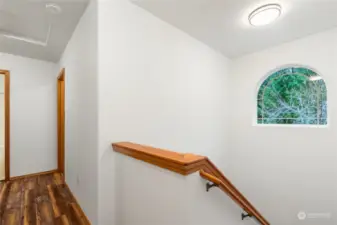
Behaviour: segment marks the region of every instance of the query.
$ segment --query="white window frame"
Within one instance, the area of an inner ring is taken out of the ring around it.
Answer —
[[[292,128],[328,128],[330,127],[330,123],[331,107],[329,107],[329,92],[328,83],[324,76],[321,75],[323,74],[313,67],[301,64],[285,64],[285,65],[278,67],[277,67],[265,74],[262,78],[258,83],[257,87],[254,94],[254,107],[253,126],[260,127],[273,127]],[[262,124],[258,123],[257,112],[258,114],[258,109],[257,105],[258,101],[258,94],[261,86],[266,79],[274,73],[287,68],[292,68],[305,68],[311,70],[320,76],[321,76],[324,82],[326,87],[327,97],[327,124],[274,124]]]

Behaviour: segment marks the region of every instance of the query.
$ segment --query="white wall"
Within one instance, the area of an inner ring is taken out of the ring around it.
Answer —
[[[116,154],[116,178],[117,182],[115,188],[118,195],[116,195],[117,211],[117,219],[116,224],[121,225],[188,225],[188,216],[187,211],[189,204],[186,190],[187,182],[186,177],[172,172],[120,154]]]
[[[337,121],[336,101],[337,91],[335,87],[337,83],[337,30],[335,29],[317,34],[235,60],[232,65],[231,78],[231,103],[230,110],[231,114],[230,139],[230,178],[261,210],[274,225],[295,224],[299,223],[296,217],[297,213],[301,210],[312,212],[327,212],[336,213],[337,190],[336,180],[332,178],[337,176],[337,153],[336,149],[337,143],[336,135]],[[258,85],[261,80],[270,71],[285,64],[297,64],[308,65],[321,73],[326,82],[328,90],[328,99],[329,125],[325,128],[261,126],[254,125],[256,113],[256,97]]]
[[[0,93],[4,93],[4,77],[5,76],[1,77],[0,82]]]
[[[10,153],[10,158],[11,176],[17,176],[57,169],[57,133],[56,92],[56,76],[58,68],[56,64],[2,53],[0,55],[0,68],[6,70],[10,70],[10,109],[11,113],[10,122],[10,136],[11,140]]]
[[[222,169],[226,168],[227,153],[226,140],[228,118],[227,117],[227,90],[228,60],[208,47],[172,26],[160,20],[149,13],[125,0],[106,0],[99,3],[99,119],[99,209],[100,225],[106,225],[113,224],[118,215],[114,214],[114,201],[117,208],[121,202],[114,200],[116,195],[128,193],[113,192],[115,182],[119,182],[113,174],[120,172],[115,167],[114,158],[115,154],[112,150],[111,143],[118,141],[131,141],[184,152],[191,152],[206,155],[216,162]],[[134,174],[135,178],[143,174]],[[154,183],[159,177],[153,177]]]
[[[97,8],[95,2],[91,2],[81,19],[69,42],[60,62],[60,67],[65,67],[65,88],[66,96],[65,115],[66,119],[65,130],[65,154],[66,172],[65,170],[66,181],[79,202],[85,213],[93,225],[98,224],[97,220],[98,206],[98,164],[97,166],[98,146],[97,139],[98,135],[97,112],[98,108],[97,101],[97,82],[98,78],[97,65]]]

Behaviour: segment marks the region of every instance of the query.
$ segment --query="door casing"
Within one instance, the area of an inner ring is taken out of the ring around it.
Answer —
[[[58,136],[58,171],[63,174],[64,177],[65,175],[65,69],[63,68],[60,72],[58,77],[57,80],[57,110],[58,132],[57,130]]]
[[[7,70],[0,70],[0,76],[4,76],[4,91],[5,109],[5,139],[4,137],[5,145],[5,157],[4,155],[5,161],[5,179],[6,181],[10,180],[10,72]]]

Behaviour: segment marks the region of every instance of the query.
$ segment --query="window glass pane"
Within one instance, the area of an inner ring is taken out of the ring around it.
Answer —
[[[270,75],[262,84],[258,92],[257,101],[257,124],[294,124],[323,125],[327,124],[327,96],[325,83],[321,76],[320,76],[310,69],[298,67],[290,67],[278,71]]]

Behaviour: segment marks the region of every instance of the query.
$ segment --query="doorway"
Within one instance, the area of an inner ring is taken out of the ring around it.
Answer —
[[[5,70],[0,70],[0,180],[10,180],[10,88],[9,71]]]
[[[60,72],[58,77],[57,80],[57,114],[58,120],[57,118],[58,128],[58,171],[65,176],[65,69],[63,68]]]

